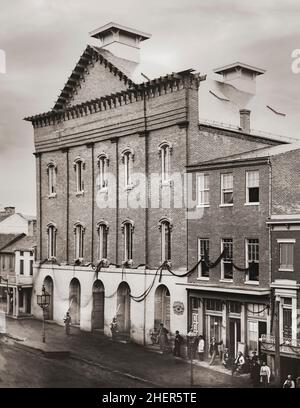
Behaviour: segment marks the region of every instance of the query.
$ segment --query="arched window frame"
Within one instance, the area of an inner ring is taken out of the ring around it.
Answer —
[[[170,176],[171,170],[171,157],[173,149],[173,148],[172,144],[166,141],[164,141],[159,145],[158,149],[158,153],[161,160],[161,181],[162,185],[167,184],[169,184],[171,180]]]
[[[172,236],[172,232],[173,226],[172,222],[169,218],[165,217],[164,217],[159,220],[159,228],[161,235],[161,260],[162,262],[167,261],[171,261],[171,256]]]
[[[121,160],[124,166],[124,185],[125,189],[130,189],[133,187],[132,178],[132,171],[135,154],[133,149],[129,148],[127,148],[122,152],[121,156]]]
[[[133,260],[133,240],[134,226],[134,222],[131,220],[127,219],[122,222],[122,224],[121,229],[124,236],[124,253],[123,258],[125,262],[132,262]]]
[[[48,196],[49,198],[54,197],[56,197],[56,182],[57,166],[55,162],[54,161],[50,161],[47,165],[48,184]]]
[[[55,224],[53,223],[49,223],[47,226],[47,233],[48,239],[47,246],[48,244],[47,252],[48,257],[47,255],[48,260],[51,260],[56,259],[56,250],[57,232],[57,228]]]
[[[84,257],[84,236],[86,228],[85,227],[81,222],[78,222],[74,224],[74,257],[75,261],[78,260],[82,261]]]
[[[77,157],[74,161],[73,166],[74,166],[76,181],[76,195],[82,195],[84,192],[84,183],[83,170],[85,170],[85,160],[82,158],[81,157]]]
[[[109,166],[109,160],[108,155],[104,152],[103,152],[98,155],[97,161],[98,171],[98,177],[97,182],[98,190],[102,191],[106,191],[108,186],[107,170]]]
[[[97,223],[98,243],[98,260],[100,261],[108,258],[108,238],[109,226],[107,222],[105,221],[101,221]]]

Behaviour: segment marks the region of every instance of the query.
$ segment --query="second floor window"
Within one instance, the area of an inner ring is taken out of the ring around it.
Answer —
[[[48,228],[48,259],[51,259],[56,258],[56,237],[57,231],[55,226],[53,225],[49,225]]]
[[[84,183],[83,176],[84,164],[83,160],[79,159],[77,159],[74,164],[75,173],[76,181],[76,193],[83,193],[84,189]]]
[[[247,240],[246,241],[246,259],[247,267],[251,266],[248,273],[248,277],[247,275],[249,281],[258,281],[259,279],[259,240],[257,239],[249,239]]]
[[[222,279],[228,279],[232,280],[233,278],[233,267],[232,263],[233,255],[233,240],[230,238],[225,238],[227,239],[222,239],[221,247],[222,253],[225,249],[226,250],[224,258],[222,259],[221,266]]]
[[[202,259],[203,261],[204,259],[204,258],[206,255],[209,259],[209,240],[207,239],[198,238],[198,260]],[[199,278],[203,277],[208,278],[209,276],[209,268],[203,263],[202,262],[199,266],[198,271],[198,276]]]
[[[51,162],[48,166],[47,170],[48,174],[48,192],[49,196],[54,196],[56,193],[56,166],[52,163]]]
[[[107,259],[107,255],[108,237],[108,227],[106,223],[102,222],[98,225],[98,232],[99,246],[99,250],[98,254],[99,260],[106,259]]]
[[[169,221],[165,220],[161,222],[161,260],[162,262],[166,261],[171,260],[171,226]]]
[[[84,240],[84,228],[81,224],[77,224],[74,229],[75,237],[75,259],[83,259]]]
[[[294,271],[294,243],[292,242],[281,242],[280,244],[279,242],[280,260],[280,270]]]
[[[246,174],[246,203],[259,203],[259,171],[247,171]]]
[[[108,161],[108,156],[107,158],[106,154],[101,154],[98,158],[98,184],[98,189],[101,190],[105,189],[108,185],[107,173]]]
[[[124,261],[129,261],[133,259],[133,226],[132,222],[128,221],[127,221],[123,223],[124,245]]]
[[[159,152],[161,159],[161,181],[164,182],[169,182],[170,178],[171,153],[172,149],[172,148],[170,144],[166,142],[163,142],[159,147]]]
[[[20,275],[24,275],[24,261],[22,258],[20,261]]]
[[[292,339],[292,298],[283,298],[282,311],[282,334],[284,339]]]
[[[134,152],[130,149],[129,148],[124,151],[123,152],[121,156],[124,167],[124,187],[127,188],[131,188],[132,186],[132,168],[134,157]]]
[[[227,173],[225,174],[221,174],[221,204],[225,205],[229,205],[233,204],[233,174],[231,173]]]
[[[210,192],[209,185],[209,175],[207,174],[202,173],[198,175],[198,205],[201,206],[209,205],[209,190]]]

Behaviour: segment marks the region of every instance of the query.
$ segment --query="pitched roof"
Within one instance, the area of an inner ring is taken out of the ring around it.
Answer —
[[[7,247],[7,246],[12,244],[18,240],[26,236],[27,235],[23,233],[21,234],[0,234],[0,251],[1,251]]]
[[[232,85],[215,79],[212,75],[208,75],[206,81],[202,82],[199,91],[199,105],[200,123],[211,124],[217,127],[224,128],[231,130],[241,131],[240,124],[240,109],[248,109],[251,111],[250,120],[251,129],[250,134],[252,135],[285,143],[292,143],[300,139],[299,124],[299,118],[286,110],[286,106],[279,100],[270,101],[266,96],[262,88],[257,83],[257,89],[255,94],[248,93],[239,89]]]
[[[283,144],[275,146],[264,147],[246,152],[218,158],[204,162],[199,163],[195,166],[207,166],[217,164],[224,164],[232,162],[261,159],[266,158],[290,152],[291,151],[300,150],[300,141],[290,144]],[[194,167],[194,165],[193,165],[189,167]]]
[[[19,239],[5,246],[5,252],[13,252],[18,250],[21,251],[28,251],[33,249],[36,245],[36,241],[35,237],[31,236],[24,236]]]
[[[123,82],[129,86],[134,84],[129,77],[129,66],[130,61],[126,62],[126,60],[116,57],[108,51],[95,46],[87,45],[87,46],[67,81],[56,102],[52,110],[53,111],[59,111],[65,108],[76,88],[85,76],[87,72],[87,67],[92,64],[98,61],[120,78],[120,81],[125,81]]]
[[[0,222],[4,221],[4,220],[10,216],[12,214],[0,213]]]

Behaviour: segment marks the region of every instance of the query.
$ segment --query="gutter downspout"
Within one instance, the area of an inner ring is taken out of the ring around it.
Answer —
[[[145,193],[146,197],[145,204],[146,202],[145,211],[145,259],[144,280],[144,291],[146,291],[147,279],[148,252],[148,190],[149,192],[148,185],[148,141],[147,118],[147,112],[146,95],[144,89],[143,94],[143,102],[144,124],[145,150],[145,178],[146,182],[145,187]],[[143,345],[146,346],[146,326],[147,306],[146,304],[147,300],[147,296],[144,300],[144,308],[143,331]]]

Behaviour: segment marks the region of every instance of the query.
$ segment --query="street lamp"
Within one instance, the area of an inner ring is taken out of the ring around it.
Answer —
[[[50,295],[46,290],[44,284],[42,287],[42,295],[37,295],[37,304],[42,308],[43,312],[43,329],[42,340],[44,344],[46,342],[45,333],[45,316],[46,310],[49,306],[50,304],[50,300],[51,296]]]
[[[198,336],[194,333],[191,333],[188,337],[189,346],[190,354],[190,384],[192,388],[194,384],[193,367],[193,360],[195,349],[194,349],[197,337]]]
[[[280,320],[279,322],[280,314],[280,300],[281,300],[279,295],[275,295],[275,301],[274,326],[275,348],[275,378],[276,384],[279,388],[281,386],[281,382],[280,353]]]

